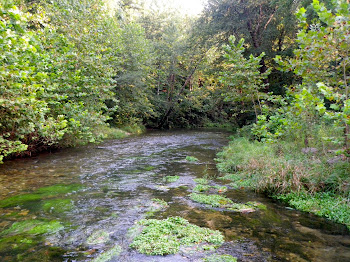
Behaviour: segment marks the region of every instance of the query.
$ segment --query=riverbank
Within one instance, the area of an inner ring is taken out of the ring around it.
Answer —
[[[131,135],[138,135],[143,133],[147,130],[143,125],[137,124],[131,124],[125,125],[121,127],[112,127],[105,125],[101,125],[91,130],[91,136],[90,140],[86,137],[77,137],[65,136],[59,141],[50,145],[39,144],[37,145],[27,145],[27,149],[20,152],[5,155],[1,155],[2,152],[0,150],[0,165],[9,160],[32,157],[37,155],[41,153],[50,152],[55,152],[61,149],[69,148],[73,148],[78,146],[82,146],[88,144],[97,144],[101,143],[106,140],[113,139],[121,139],[127,137]]]
[[[296,209],[325,217],[335,222],[345,224],[350,230],[350,211],[349,207],[350,201],[350,177],[348,176],[350,169],[349,163],[345,161],[337,161],[326,153],[313,150],[304,150],[296,149],[292,143],[267,144],[256,141],[250,141],[246,138],[234,138],[226,148],[222,152],[218,154],[217,163],[218,170],[223,174],[222,179],[229,180],[231,186],[238,188],[250,188],[284,202]]]

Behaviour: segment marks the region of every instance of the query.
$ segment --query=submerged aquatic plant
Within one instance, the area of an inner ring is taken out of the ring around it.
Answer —
[[[99,230],[94,232],[87,238],[86,243],[86,244],[91,245],[95,245],[107,243],[110,239],[109,233],[103,230]]]
[[[151,171],[155,169],[157,167],[153,166],[150,165],[143,168],[147,171]]]
[[[202,192],[209,191],[211,187],[212,186],[206,185],[198,184],[193,188],[193,192]]]
[[[21,195],[18,195],[10,197],[0,201],[0,208],[12,207],[25,204],[26,203],[34,201],[38,201],[43,197],[39,194],[25,194]]]
[[[100,254],[90,262],[104,262],[111,261],[112,258],[119,255],[121,253],[122,249],[119,245],[117,245],[112,248]]]
[[[41,194],[47,197],[51,196],[55,196],[63,194],[71,193],[72,192],[77,191],[83,188],[84,187],[80,184],[73,184],[67,185],[62,184],[58,184],[54,185],[40,188],[35,192]]]
[[[51,213],[60,213],[68,211],[74,208],[74,204],[73,204],[71,199],[51,199],[53,200],[48,200],[43,203],[42,207],[44,211]]]
[[[233,204],[233,201],[230,199],[220,195],[209,195],[193,193],[190,196],[191,199],[196,202],[205,204],[209,205],[213,207],[223,207],[221,208],[227,207],[232,204]]]
[[[82,185],[78,184],[74,184],[68,185],[59,184],[57,185],[49,186],[40,188],[34,192],[29,194],[25,194],[13,196],[0,201],[0,208],[8,207],[12,207],[20,205],[23,205],[27,203],[41,200],[69,193],[82,189]]]
[[[175,181],[179,180],[180,177],[178,176],[167,176],[162,179],[166,182],[172,183],[170,182],[177,182]]]
[[[266,206],[260,203],[256,202],[248,202],[245,204],[239,203],[235,203],[230,199],[221,195],[213,194],[209,195],[193,193],[190,196],[191,200],[195,201],[196,202],[208,205],[212,207],[215,207],[224,208],[228,210],[243,212],[252,212],[256,210],[257,209],[266,209]]]
[[[230,255],[221,255],[216,254],[212,255],[203,259],[204,262],[237,262],[237,258]]]
[[[47,233],[54,233],[64,228],[62,224],[58,221],[54,220],[50,221],[43,220],[31,219],[13,223],[10,228],[7,229],[1,232],[0,236],[7,235],[22,234],[24,233],[33,235],[37,235]]]
[[[206,243],[214,245],[221,245],[224,241],[224,237],[219,231],[215,231],[207,228],[203,228],[189,223],[186,219],[179,217],[170,217],[170,218],[161,220],[153,219],[144,219],[139,221],[136,226],[141,226],[141,231],[134,239],[130,246],[140,252],[149,255],[161,255],[174,254],[178,252],[181,246],[192,246]]]
[[[201,193],[202,192],[215,192],[222,193],[227,191],[227,187],[225,186],[212,186],[200,184],[198,184],[193,188],[193,192]]]
[[[205,185],[209,184],[209,180],[205,178],[197,178],[192,180],[198,184]]]
[[[161,207],[161,208],[165,208],[169,206],[167,202],[161,199],[155,198],[152,199],[152,200],[154,204],[155,204]]]
[[[156,213],[155,212],[165,209],[169,206],[167,202],[161,199],[155,198],[153,198],[149,208],[145,215],[148,217],[152,216]]]

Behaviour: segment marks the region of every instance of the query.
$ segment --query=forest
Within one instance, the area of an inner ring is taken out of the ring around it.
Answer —
[[[146,6],[143,0],[121,0],[112,8],[109,1],[97,0],[0,0],[0,162],[15,157],[29,156],[39,152],[97,142],[107,138],[116,138],[147,129],[196,128],[203,127],[226,128],[234,132],[233,141],[217,156],[218,167],[221,172],[230,174],[230,178],[237,187],[250,187],[289,203],[299,209],[313,212],[350,226],[349,198],[350,194],[350,102],[349,93],[350,71],[350,5],[348,0],[208,0],[200,16],[185,16],[173,9],[159,9],[154,6]]]

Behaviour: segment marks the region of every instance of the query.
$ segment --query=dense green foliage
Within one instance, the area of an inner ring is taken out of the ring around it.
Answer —
[[[229,45],[224,45],[223,48],[225,52],[224,56],[225,60],[226,69],[222,74],[221,80],[228,89],[222,91],[226,101],[240,102],[244,105],[240,107],[237,104],[236,108],[240,109],[241,113],[253,111],[256,119],[257,119],[262,110],[261,100],[266,97],[266,93],[260,91],[265,89],[266,85],[264,81],[270,73],[268,69],[262,73],[258,71],[261,67],[261,62],[266,53],[262,53],[256,57],[252,54],[250,54],[249,59],[246,59],[243,54],[245,50],[244,45],[244,39],[242,38],[236,45],[234,36],[229,37]],[[247,104],[250,105],[248,108]]]
[[[342,122],[346,130],[346,87],[347,62],[346,14],[346,4],[337,8],[326,0],[327,6],[333,8],[337,14],[329,16],[329,12],[321,3],[300,10],[297,17],[293,16],[298,7],[308,5],[310,1],[264,1],[259,3],[252,1],[209,1],[203,13],[197,20],[179,15],[175,10],[160,10],[143,5],[142,1],[120,2],[117,9],[111,9],[101,0],[72,1],[62,0],[51,3],[44,1],[27,2],[18,0],[1,5],[2,32],[1,47],[6,55],[2,57],[1,124],[1,158],[25,151],[26,154],[51,147],[69,146],[81,143],[97,141],[106,133],[119,138],[106,128],[106,122],[116,127],[142,125],[160,128],[202,126],[228,123],[241,126],[259,120],[255,133],[260,139],[281,137],[284,133],[294,133],[293,128],[303,129],[301,121],[319,124],[318,118],[322,115],[332,119],[336,123]],[[323,23],[309,26],[311,19],[319,17]],[[284,84],[293,82],[302,84],[289,89]],[[289,91],[285,100],[275,94],[285,94],[286,87]],[[297,18],[302,28],[297,37]],[[246,41],[241,40],[236,44],[234,39],[245,37]],[[332,23],[342,18],[346,23]],[[224,56],[220,45],[228,42],[224,47]],[[301,47],[292,52],[297,43]],[[313,135],[308,129],[307,138]],[[314,114],[302,114],[305,110]],[[314,61],[323,61],[318,66]],[[311,128],[307,123],[304,130]]]
[[[47,23],[48,18],[43,11],[32,14],[23,12],[15,6],[1,6],[1,38],[0,43],[2,51],[1,64],[1,136],[1,157],[27,150],[28,153],[52,146],[65,145],[72,145],[82,142],[93,142],[101,137],[93,131],[98,127],[103,126],[108,118],[108,111],[104,101],[111,96],[112,83],[107,71],[103,68],[99,67],[93,70],[96,65],[94,60],[88,61],[82,61],[86,57],[93,58],[82,52],[83,47],[77,45],[66,35],[62,34],[55,25]],[[103,75],[98,73],[103,71]]]
[[[300,8],[296,14],[300,28],[295,39],[298,46],[293,50],[293,56],[287,57],[282,54],[275,56],[276,68],[285,73],[294,73],[294,82],[288,87],[285,96],[269,93],[264,97],[256,123],[250,127],[246,127],[240,132],[248,138],[235,138],[225,150],[219,154],[218,169],[225,174],[223,179],[231,180],[231,187],[248,187],[275,197],[298,209],[326,217],[349,226],[349,159],[349,96],[348,85],[350,68],[349,59],[350,41],[349,43],[350,10],[348,1],[332,1],[332,5],[314,0],[308,8]],[[256,72],[258,68],[248,67]],[[247,76],[252,72],[248,70],[245,74]],[[254,138],[260,141],[249,141]]]
[[[206,228],[199,227],[188,222],[187,220],[180,217],[172,217],[163,220],[149,219],[143,219],[138,222],[138,226],[141,226],[142,231],[133,240],[130,247],[134,248],[141,253],[152,255],[159,255],[174,254],[179,252],[180,246],[196,246],[206,244],[221,246],[224,241],[223,235],[218,231],[216,231]]]
[[[72,1],[63,0],[51,2],[45,1],[36,1],[30,2],[17,0],[1,3],[1,63],[0,158],[22,155],[29,155],[35,152],[52,148],[99,141],[103,136],[120,137],[119,132],[109,131],[107,122],[115,127],[145,125],[153,127],[185,127],[203,125],[210,114],[210,121],[214,121],[221,113],[215,109],[216,102],[211,101],[210,89],[200,87],[201,83],[195,75],[203,65],[206,55],[202,48],[195,45],[196,35],[191,33],[192,19],[184,19],[173,11],[141,10],[121,2],[117,10],[111,10],[100,0]]]
[[[334,14],[317,1],[314,1],[313,6],[318,15],[319,19],[316,23],[309,26],[307,22],[304,8],[300,9],[297,15],[299,19],[301,29],[297,37],[299,48],[294,51],[295,57],[284,60],[278,55],[275,60],[281,65],[281,70],[294,72],[303,82],[299,85],[295,85],[290,88],[287,99],[281,102],[281,106],[276,112],[270,111],[266,108],[265,114],[261,116],[254,130],[255,134],[262,139],[272,140],[279,137],[290,138],[297,140],[296,136],[301,133],[303,137],[305,146],[316,145],[322,141],[325,145],[327,141],[339,145],[343,144],[348,151],[348,102],[349,53],[350,44],[348,38],[350,13],[347,3],[341,1],[337,4]],[[340,136],[342,130],[344,137]]]

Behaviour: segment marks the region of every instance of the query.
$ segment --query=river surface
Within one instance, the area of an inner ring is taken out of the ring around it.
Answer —
[[[163,262],[200,261],[209,254],[227,254],[237,257],[239,261],[350,261],[350,236],[346,227],[312,215],[296,211],[272,200],[245,189],[236,190],[228,188],[224,195],[239,203],[257,201],[266,205],[267,209],[248,213],[214,209],[194,202],[188,197],[195,185],[193,179],[205,176],[211,178],[213,185],[225,185],[224,181],[216,179],[219,175],[215,165],[215,156],[228,142],[228,133],[217,131],[187,131],[156,131],[120,140],[111,140],[100,144],[65,150],[51,154],[43,154],[34,158],[9,161],[0,167],[0,261],[94,261],[156,261]],[[146,256],[128,247],[133,239],[127,231],[139,220],[145,218],[165,219],[172,216],[180,216],[199,226],[218,230],[225,235],[225,243],[217,249],[206,252],[181,252],[175,255],[161,256]],[[153,198],[162,199],[170,205],[158,211],[151,208]],[[119,251],[108,260],[95,259],[117,246]],[[180,176],[176,182],[167,182],[165,176]],[[186,160],[187,156],[197,157],[198,162],[191,162]],[[42,227],[35,226],[38,222]]]

